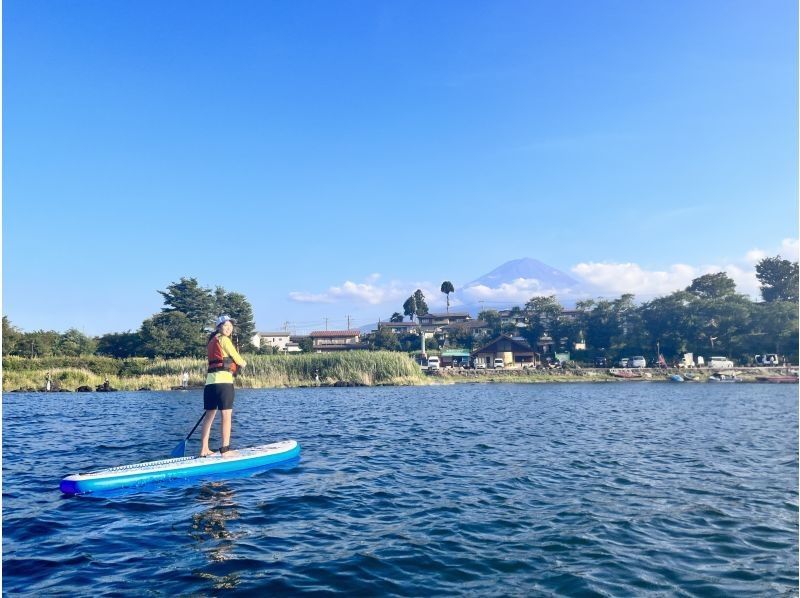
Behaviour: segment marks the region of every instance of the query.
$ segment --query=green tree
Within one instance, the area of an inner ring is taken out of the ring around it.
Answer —
[[[313,339],[309,336],[304,336],[297,341],[300,348],[302,352],[308,353],[313,351]]]
[[[779,256],[772,258],[763,258],[756,266],[756,276],[761,284],[760,288],[764,301],[768,302],[779,301],[785,301],[798,302],[798,263],[783,259]]]
[[[632,294],[624,294],[618,299],[611,301],[603,299],[599,300],[586,300],[577,303],[576,308],[582,312],[583,331],[588,345],[596,349],[602,348],[612,353],[622,353],[631,345],[638,344],[630,340],[635,337],[632,333],[638,324],[639,319]]]
[[[449,315],[449,294],[455,291],[453,284],[449,281],[444,281],[441,285],[440,289],[442,293],[446,294],[446,298],[447,312]]]
[[[117,358],[125,358],[145,355],[141,338],[138,332],[133,332],[129,331],[120,333],[110,333],[103,335],[98,339],[97,344],[96,353],[100,355],[105,355]]]
[[[417,313],[417,307],[415,298],[413,294],[403,303],[404,315],[408,316],[412,322]]]
[[[735,282],[723,272],[712,274],[707,274],[694,279],[686,291],[698,297],[708,299],[717,299],[729,296],[735,294]]]
[[[61,339],[59,332],[39,330],[28,333],[23,333],[21,338],[17,343],[15,349],[14,354],[27,357],[38,357],[58,355],[58,345]]]
[[[417,352],[421,350],[421,343],[422,343],[420,335],[415,333],[407,333],[398,335],[398,339],[401,351],[408,352]],[[428,347],[427,338],[426,340],[426,351]]]
[[[455,325],[448,328],[448,342],[450,347],[472,350],[475,346],[475,336],[469,329],[467,326],[459,325]]]
[[[560,318],[563,312],[563,308],[556,299],[554,295],[549,296],[543,296],[533,297],[525,304],[525,312],[528,321],[528,325],[524,332],[524,336],[532,347],[536,347],[541,337],[547,333],[555,340],[559,340],[561,336]]]
[[[381,350],[396,351],[400,350],[400,344],[399,340],[394,332],[392,332],[388,326],[381,326],[375,334],[371,336],[369,343],[370,347],[375,350]]]
[[[2,354],[7,355],[14,354],[18,343],[22,340],[23,336],[22,332],[17,327],[13,326],[7,316],[2,316]]]
[[[190,320],[183,312],[177,311],[159,313],[144,321],[139,333],[141,338],[145,354],[150,357],[158,356],[168,358],[188,357],[192,356],[199,357],[205,353],[205,336],[202,330],[198,330],[197,323]]]
[[[749,332],[750,326],[750,301],[743,295],[734,294],[725,297],[712,299],[705,299],[692,304],[693,310],[692,317],[696,318],[697,322],[699,345],[697,352],[704,351],[716,354],[733,356],[741,351],[741,342]]]
[[[413,295],[416,307],[416,312],[417,316],[424,315],[428,315],[429,311],[423,292],[418,288]]]
[[[478,316],[478,320],[485,322],[489,329],[489,336],[492,338],[496,337],[501,334],[501,319],[499,311],[490,309],[479,312]]]
[[[697,296],[687,291],[675,292],[668,296],[657,298],[649,302],[644,303],[639,309],[639,314],[648,340],[646,344],[652,347],[657,343],[661,353],[671,360],[678,357],[686,352],[694,351],[699,337],[699,328],[695,305],[700,301]]]
[[[56,350],[60,355],[73,356],[89,355],[94,354],[96,347],[96,342],[91,338],[74,328],[70,328],[60,338],[56,346]]]
[[[165,307],[161,309],[163,313],[181,312],[200,330],[213,327],[213,322],[218,314],[215,313],[216,305],[214,296],[208,288],[201,287],[196,279],[182,277],[178,283],[173,283],[168,286],[166,291],[158,291],[164,299]]]
[[[798,363],[798,314],[797,303],[790,301],[773,301],[753,305],[752,319],[755,344],[750,347],[749,356],[773,352],[785,356],[793,363]]]
[[[396,323],[404,321],[403,320],[403,315],[398,312],[394,312],[391,316],[390,318],[390,322]]]

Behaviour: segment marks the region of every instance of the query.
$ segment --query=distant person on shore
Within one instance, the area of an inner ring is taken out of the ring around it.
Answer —
[[[48,373],[45,386],[46,392],[50,392],[51,390],[51,377],[49,373]]]
[[[189,377],[188,371],[184,370],[182,374],[182,387],[187,389],[188,385]]]
[[[234,346],[230,338],[233,331],[233,321],[228,315],[221,315],[216,321],[216,328],[209,337],[207,345],[208,363],[208,372],[204,392],[204,408],[206,412],[203,422],[200,457],[213,454],[209,447],[210,431],[218,409],[221,413],[221,442],[220,453],[224,455],[230,451],[230,442],[232,423],[232,413],[234,398],[234,377],[240,368],[246,367],[246,363]]]

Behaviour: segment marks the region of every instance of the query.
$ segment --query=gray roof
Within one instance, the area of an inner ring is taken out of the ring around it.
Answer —
[[[442,318],[461,317],[470,317],[470,314],[467,312],[452,312],[448,313],[429,313],[418,317],[430,317],[442,319]]]

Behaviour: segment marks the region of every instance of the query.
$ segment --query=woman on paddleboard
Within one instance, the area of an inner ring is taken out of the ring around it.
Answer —
[[[233,321],[228,315],[223,315],[216,319],[216,328],[209,337],[207,345],[208,361],[208,370],[204,392],[204,408],[206,412],[203,422],[200,457],[212,454],[209,445],[210,431],[218,409],[221,413],[221,442],[220,453],[224,454],[230,451],[230,442],[234,396],[234,376],[239,369],[246,366],[245,360],[239,355],[230,338],[233,330]]]

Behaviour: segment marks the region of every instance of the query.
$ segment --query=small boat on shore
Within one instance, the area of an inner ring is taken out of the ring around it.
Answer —
[[[611,368],[608,373],[612,376],[620,378],[629,379],[637,379],[642,377],[641,373],[632,371],[631,369],[625,368]]]
[[[742,382],[743,380],[738,376],[736,372],[725,373],[721,372],[716,372],[708,377],[708,382],[720,382],[729,383]]]
[[[677,374],[673,374],[668,377],[668,381],[673,382],[684,382],[684,378],[681,375]]]

